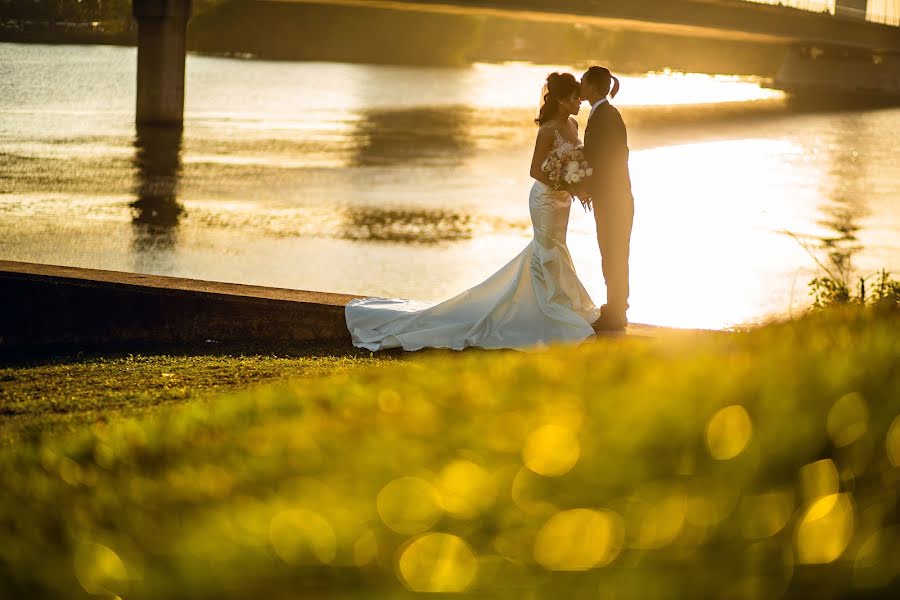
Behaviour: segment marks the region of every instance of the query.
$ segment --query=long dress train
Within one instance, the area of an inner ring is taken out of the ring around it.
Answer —
[[[461,350],[467,347],[496,348],[525,348],[560,341],[580,341],[595,334],[590,324],[599,316],[599,312],[577,276],[566,242],[566,234],[572,201],[568,192],[554,190],[536,180],[530,192],[529,202],[534,238],[521,253],[485,281],[451,299],[437,304],[403,299],[368,298],[352,300],[346,307],[345,316],[354,346],[374,351],[398,347],[410,351],[428,347]]]

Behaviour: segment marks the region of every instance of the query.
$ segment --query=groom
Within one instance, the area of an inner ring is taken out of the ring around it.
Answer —
[[[584,153],[594,172],[584,184],[588,196],[592,201],[598,242],[601,254],[603,275],[607,289],[607,303],[602,306],[600,317],[592,324],[596,332],[622,332],[626,329],[629,291],[629,256],[634,207],[628,163],[629,153],[626,128],[618,110],[609,103],[608,96],[615,97],[619,89],[619,81],[605,67],[592,66],[583,75],[581,81],[581,99],[591,104],[591,110],[584,136]]]

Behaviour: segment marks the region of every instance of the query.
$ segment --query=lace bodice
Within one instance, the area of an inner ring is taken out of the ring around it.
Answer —
[[[543,164],[545,164],[551,155],[562,156],[566,156],[576,148],[584,146],[581,140],[577,138],[574,142],[567,139],[556,129],[553,147],[545,159]]]
[[[544,172],[548,172],[548,161],[555,157],[565,157],[575,149],[583,145],[580,139],[574,142],[567,139],[557,130],[555,130],[555,140],[552,148],[548,153],[543,162],[541,168]]]
[[[558,151],[560,149],[570,150],[583,145],[579,138],[576,143],[566,139],[559,131],[560,130],[555,130],[554,150]]]

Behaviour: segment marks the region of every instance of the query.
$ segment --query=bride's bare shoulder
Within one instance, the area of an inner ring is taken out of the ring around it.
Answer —
[[[548,135],[546,134],[552,135],[558,128],[557,122],[549,121],[539,126],[538,130],[539,134]]]
[[[555,139],[556,134],[558,130],[558,126],[551,122],[542,124],[538,129],[537,138],[539,140]]]

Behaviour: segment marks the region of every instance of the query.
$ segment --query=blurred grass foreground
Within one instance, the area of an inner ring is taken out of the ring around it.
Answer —
[[[279,384],[133,417],[87,424],[74,433],[47,435],[0,449],[0,598],[395,598],[418,592],[453,592],[489,598],[801,598],[898,597],[900,566],[900,319],[895,311],[831,310],[741,334],[600,342],[539,352],[439,354],[412,361]]]

